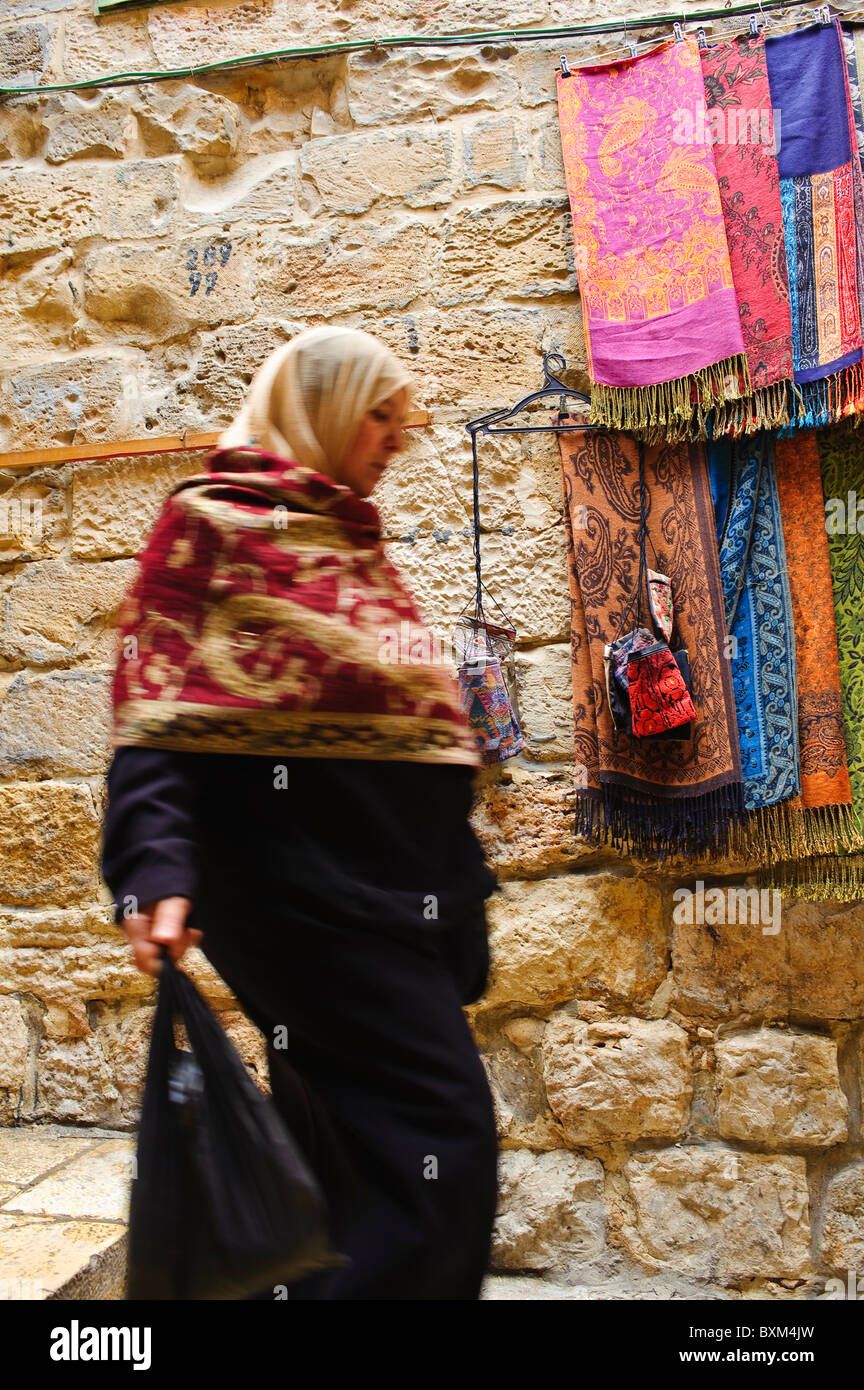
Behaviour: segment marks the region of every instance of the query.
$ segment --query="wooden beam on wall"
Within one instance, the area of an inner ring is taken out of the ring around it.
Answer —
[[[118,458],[150,455],[173,452],[205,451],[214,448],[222,431],[201,433],[191,433],[112,442],[92,442],[79,445],[0,453],[0,471],[22,469],[71,462],[107,460]],[[415,409],[407,413],[405,423],[408,428],[426,427],[432,423],[432,413],[424,409]]]

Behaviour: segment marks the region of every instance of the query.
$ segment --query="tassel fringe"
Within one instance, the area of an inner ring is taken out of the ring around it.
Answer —
[[[592,385],[589,422],[617,430],[625,430],[645,438],[649,443],[678,442],[696,437],[705,437],[705,423],[716,407],[752,394],[747,356],[737,354],[692,374],[661,383],[637,387],[619,387],[596,383]]]
[[[661,860],[683,854],[695,854],[722,850],[728,843],[730,830],[745,814],[742,784],[732,784],[698,796],[647,800],[636,796],[620,786],[606,784],[600,789],[578,789],[576,796],[575,834],[591,844],[607,845],[624,855]]]
[[[764,867],[758,871],[759,887],[778,889],[784,895],[810,901],[833,900],[849,902],[864,898],[864,856],[859,855],[845,858],[835,856]]]
[[[853,853],[864,849],[864,839],[851,805],[836,805],[803,809],[797,800],[778,803],[749,812],[743,822],[735,823],[729,838],[730,853],[735,857],[754,859],[765,865],[809,859],[815,856]]]

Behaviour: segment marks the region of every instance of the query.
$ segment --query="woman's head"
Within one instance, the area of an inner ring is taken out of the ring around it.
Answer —
[[[403,447],[402,428],[410,398],[412,378],[395,356],[371,335],[354,329],[323,327],[304,331],[265,360],[255,377],[241,411],[229,429],[219,437],[220,448],[259,447],[323,473],[367,496],[379,479],[393,454]]]

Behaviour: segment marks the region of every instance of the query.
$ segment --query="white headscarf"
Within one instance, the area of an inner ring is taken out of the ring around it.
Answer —
[[[413,377],[392,353],[374,337],[359,330],[336,327],[319,327],[303,331],[268,357],[256,373],[239,414],[219,439],[219,448],[258,447],[335,478],[355,438],[364,413],[404,386],[410,395]]]

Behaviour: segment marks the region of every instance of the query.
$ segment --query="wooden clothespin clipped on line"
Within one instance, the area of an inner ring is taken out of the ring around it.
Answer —
[[[112,442],[97,442],[75,445],[4,453],[0,454],[0,471],[22,469],[71,462],[94,461],[177,452],[207,451],[216,447],[221,431],[193,433],[184,430],[182,434]],[[433,422],[432,413],[425,409],[414,409],[407,413],[405,423],[407,428],[426,428]]]

